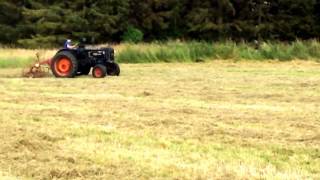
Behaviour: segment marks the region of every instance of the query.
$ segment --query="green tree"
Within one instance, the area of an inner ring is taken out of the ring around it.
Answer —
[[[230,31],[232,20],[235,15],[235,10],[233,4],[228,0],[214,0],[216,1],[208,0],[200,1],[194,0],[190,0],[187,5],[190,9],[186,15],[186,22],[189,32],[191,36],[209,40],[215,40],[227,38]]]
[[[16,27],[18,27],[16,25],[21,17],[21,15],[19,7],[12,2],[2,1],[0,1],[0,42],[13,44],[14,43],[18,40],[19,36],[19,33]]]
[[[98,43],[109,41],[120,41],[130,26],[140,29],[144,35],[144,40],[172,39],[179,38],[188,39],[223,40],[227,39],[240,40],[268,39],[279,40],[312,39],[320,37],[320,14],[318,10],[320,6],[320,0],[199,0],[100,0],[75,0],[71,1],[63,0],[0,0],[0,43],[11,44],[18,43],[26,47],[37,46],[48,47],[54,45],[62,44],[65,38],[79,39],[85,37],[93,42]]]
[[[171,36],[180,35],[180,30],[181,20],[179,11],[181,10],[181,3],[184,1],[172,0],[148,0],[144,1],[136,0],[130,0],[130,19],[129,23],[134,26],[137,27],[143,31],[147,39],[164,39]]]

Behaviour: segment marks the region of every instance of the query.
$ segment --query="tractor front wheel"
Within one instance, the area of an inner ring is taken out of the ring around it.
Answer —
[[[111,76],[119,76],[120,74],[120,68],[118,64],[116,63],[108,63],[107,66],[107,74]]]
[[[76,75],[78,67],[78,63],[75,57],[72,53],[65,51],[61,51],[63,52],[59,52],[52,60],[51,67],[52,73],[53,73],[55,77],[62,78],[72,78]]]
[[[106,76],[107,72],[107,68],[103,65],[97,65],[93,68],[92,73],[93,77],[96,78],[104,78]]]

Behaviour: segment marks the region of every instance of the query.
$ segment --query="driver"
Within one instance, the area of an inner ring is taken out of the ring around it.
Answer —
[[[67,39],[65,42],[64,47],[66,49],[73,49],[77,48],[77,44],[73,45],[72,46],[72,42],[71,39]]]

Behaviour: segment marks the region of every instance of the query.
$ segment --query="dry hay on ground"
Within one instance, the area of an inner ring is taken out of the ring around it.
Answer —
[[[50,78],[38,79],[0,78],[0,107],[1,111],[0,124],[0,176],[9,177],[43,179],[59,178],[64,179],[148,179],[153,178],[176,179],[293,179],[320,178],[319,133],[320,123],[319,108],[320,96],[320,66],[315,63],[298,62],[290,63],[234,63],[217,62],[202,64],[156,64],[122,65],[123,73],[122,77],[110,77],[103,79],[93,79],[92,76],[73,79],[60,79]],[[16,71],[0,70],[0,76],[7,76]]]

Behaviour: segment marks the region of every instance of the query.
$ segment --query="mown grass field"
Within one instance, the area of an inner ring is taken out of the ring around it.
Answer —
[[[51,77],[42,79],[31,79],[19,78],[22,69],[0,69],[0,179],[185,179],[320,179],[320,64],[313,62],[296,61],[283,63],[277,62],[231,62],[215,61],[211,63],[159,64],[122,64],[122,76],[99,79],[84,77],[73,79],[56,79]]]

